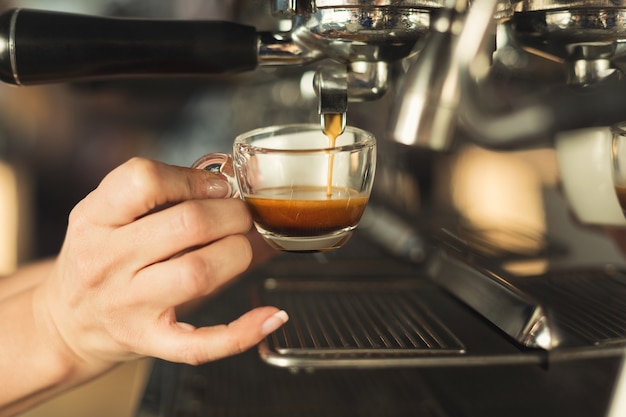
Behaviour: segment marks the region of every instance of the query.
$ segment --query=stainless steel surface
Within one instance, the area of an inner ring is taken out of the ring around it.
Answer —
[[[516,280],[515,285],[523,291],[548,306],[548,310],[552,312],[554,327],[557,331],[557,337],[563,338],[559,342],[563,347],[577,339],[581,340],[577,344],[595,345],[599,347],[613,345],[626,347],[626,285],[626,276],[621,272],[609,268],[599,269],[580,269],[565,271],[557,271],[547,274],[547,276],[530,279]]]
[[[318,367],[386,367],[412,364],[426,363],[423,358],[435,355],[464,354],[464,347],[458,339],[434,314],[423,301],[418,286],[411,282],[398,281],[378,282],[322,282],[295,280],[270,280],[265,281],[264,290],[260,297],[263,303],[279,306],[290,312],[290,323],[267,339],[260,347],[261,356],[270,364],[295,368]]]
[[[460,135],[482,146],[508,149],[531,146],[546,146],[554,132],[577,127],[579,115],[590,114],[594,109],[577,109],[585,99],[576,94],[576,89],[568,90],[553,85],[546,95],[521,94],[512,105],[497,109],[496,94],[484,94],[492,66],[489,42],[499,51],[506,48],[519,49],[557,62],[562,66],[565,77],[563,84],[590,88],[588,99],[603,109],[582,124],[601,123],[599,119],[606,117],[610,124],[625,117],[619,112],[612,113],[612,109],[624,107],[622,103],[608,104],[608,100],[621,95],[611,83],[595,93],[593,88],[615,78],[625,69],[623,44],[625,21],[623,2],[515,2],[515,12],[506,13],[503,2],[487,0],[473,3],[466,10],[462,1],[449,1],[438,16],[417,57],[404,78],[390,121],[391,138],[400,143],[436,150],[449,150]],[[558,111],[565,103],[569,108],[568,117]]]
[[[617,4],[613,2],[612,6],[607,6],[603,1],[601,5],[586,1],[587,5],[565,9],[549,10],[541,12],[518,12],[513,15],[511,22],[515,40],[525,50],[560,63],[571,73],[569,80],[572,84],[584,85],[596,83],[613,74],[617,67],[623,70],[625,51],[623,41],[626,37],[626,4]]]
[[[362,369],[456,367],[480,367],[502,365],[538,365],[546,360],[544,349],[530,349],[507,338],[494,325],[477,315],[465,304],[460,302],[432,281],[423,267],[391,257],[363,234],[358,233],[345,247],[330,256],[323,255],[306,258],[288,255],[271,262],[265,267],[252,273],[249,279],[255,280],[252,298],[254,304],[272,304],[289,311],[291,319],[286,327],[273,335],[260,345],[259,352],[264,361],[279,368],[300,369]],[[550,358],[555,361],[573,360],[595,354],[600,357],[617,355],[616,351],[608,349],[604,351],[582,349],[578,351],[559,352]]]
[[[432,279],[482,315],[507,334],[522,345],[565,353],[570,349],[580,349],[593,347],[620,350],[626,348],[626,304],[623,300],[626,295],[626,279],[624,273],[607,267],[553,270],[537,276],[517,277],[481,262],[470,255],[463,255],[455,249],[442,249],[431,261],[429,272]]]
[[[19,79],[19,75],[17,69],[16,61],[15,40],[15,31],[16,21],[18,16],[19,10],[18,10],[11,16],[9,36],[7,42],[7,44],[3,44],[2,47],[3,50],[8,50],[10,57],[10,61],[13,78],[15,79],[17,85],[22,85]]]
[[[410,55],[417,41],[428,32],[431,18],[431,10],[436,2],[354,2],[335,2],[318,3],[312,10],[301,10],[296,7],[293,27],[287,37],[292,40],[294,45],[292,49],[297,57],[306,56],[318,58],[328,58],[342,63],[347,73],[358,72],[347,77],[358,82],[349,82],[348,97],[350,101],[359,101],[381,97],[388,83],[386,66],[381,67],[378,63],[386,63],[400,60]],[[274,60],[262,59],[259,65],[272,64]],[[319,55],[310,51],[322,51]],[[372,74],[363,78],[362,74]],[[268,50],[262,45],[262,51]],[[361,63],[358,67],[352,64]]]
[[[391,73],[390,64],[386,62],[375,62],[355,61],[348,64],[348,90],[352,102],[376,100],[382,97],[389,90],[391,82]]]
[[[397,7],[387,7],[365,8],[351,7],[339,9],[335,8],[319,9],[312,14],[303,16],[296,22],[300,23],[292,31],[292,38],[296,42],[324,52],[325,56],[342,62],[365,61],[391,61],[403,58],[410,54],[417,40],[428,32],[430,21],[430,10]]]
[[[318,113],[321,115],[331,113],[335,113],[342,114],[342,132],[345,127],[345,114],[348,109],[348,86],[347,73],[345,69],[338,65],[327,64],[320,66],[317,70],[314,82],[317,88],[318,102],[319,102]],[[325,132],[325,121],[322,115],[322,128]]]
[[[303,65],[323,59],[322,51],[310,48],[304,45],[293,42],[290,34],[280,34],[266,32],[260,34],[260,39],[258,53],[259,66],[271,67],[297,65]]]
[[[520,12],[529,11],[542,11],[558,9],[592,8],[613,8],[626,6],[626,2],[622,0],[542,0],[520,0],[512,2],[515,3],[515,10]]]
[[[272,13],[280,15],[291,16],[296,13],[297,5],[297,0],[270,0],[270,2]]]
[[[184,417],[209,416],[232,417],[290,417],[295,415],[306,417],[331,416],[354,417],[384,416],[389,417],[417,416],[424,417],[459,417],[448,412],[444,401],[436,400],[436,394],[421,375],[410,370],[387,369],[373,370],[364,375],[361,371],[329,370],[322,372],[302,372],[294,374],[282,369],[262,366],[249,355],[239,356],[237,363],[227,360],[200,368],[181,368],[178,373],[166,375],[171,376],[170,383],[165,379],[165,385],[170,391],[170,400],[160,407],[154,407],[146,400],[137,417],[171,416]],[[228,380],[229,384],[215,382]]]
[[[385,249],[389,254],[412,263],[419,264],[427,259],[428,253],[428,248],[424,237],[416,227],[395,213],[388,209],[372,202],[368,205],[359,225],[359,230],[371,240]]]
[[[433,24],[433,29],[425,46],[409,70],[404,81],[405,85],[393,113],[391,121],[393,140],[403,144],[419,146],[440,151],[450,149],[458,115],[457,110],[461,99],[459,87],[461,72],[468,69],[465,62],[459,62],[459,56],[464,52],[459,45],[462,39],[458,29],[465,21],[466,1],[449,1],[446,8],[436,19]],[[483,27],[479,26],[472,30],[486,32],[487,26]],[[488,20],[492,18],[493,9],[487,13]],[[497,1],[492,1],[494,9]]]
[[[445,0],[314,0],[315,6],[319,8],[338,7],[349,7],[353,6],[368,7],[379,7],[383,6],[400,7],[429,8],[437,8],[442,6]]]
[[[291,373],[286,370],[264,366],[249,355],[242,355],[236,361],[227,360],[200,367],[182,367],[173,371],[171,365],[161,364],[163,380],[158,381],[146,397],[137,413],[138,417],[172,416],[185,417],[206,416],[237,417],[286,416],[399,417],[413,416],[428,417],[521,417],[530,415],[538,417],[562,416],[579,417],[603,416],[606,395],[584,398],[586,389],[605,386],[597,377],[597,371],[608,376],[620,364],[608,361],[593,369],[583,362],[576,371],[570,368],[548,371],[539,367],[502,367],[498,370],[474,369],[467,368],[418,370],[414,369],[342,370]],[[588,377],[586,387],[572,389],[571,380],[580,377]],[[160,399],[156,388],[166,389],[168,393]]]
[[[547,349],[551,349],[556,346],[553,334],[553,330],[544,307],[540,303],[528,296],[508,282],[492,272],[464,262],[447,255],[442,251],[435,255],[430,266],[430,275],[433,280],[473,308],[522,345]]]

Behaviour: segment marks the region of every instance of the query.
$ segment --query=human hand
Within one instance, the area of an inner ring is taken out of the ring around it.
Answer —
[[[227,325],[199,328],[177,321],[175,307],[189,300],[210,294],[246,269],[252,257],[250,244],[244,235],[251,227],[251,219],[243,202],[239,199],[221,198],[228,194],[228,186],[225,181],[205,171],[170,166],[136,157],[107,175],[99,186],[75,207],[70,214],[66,239],[50,276],[34,292],[34,309],[46,329],[71,360],[77,360],[100,372],[116,363],[139,356],[152,356],[171,361],[198,364],[235,354],[250,348],[286,321],[287,315],[273,307],[256,308]]]

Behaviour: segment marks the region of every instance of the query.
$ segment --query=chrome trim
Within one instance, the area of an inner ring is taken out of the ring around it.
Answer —
[[[461,259],[461,255],[455,253],[451,250],[440,250],[434,257],[428,268],[430,278],[486,318],[505,333],[524,346],[549,350],[559,347],[559,340],[554,333],[551,321],[547,314],[545,306],[509,282],[503,277],[484,267],[477,265],[473,265]]]
[[[22,85],[19,78],[17,66],[16,55],[15,36],[15,32],[17,17],[21,9],[16,9],[11,18],[10,24],[8,44],[10,60],[13,77],[15,81],[16,85]]]
[[[259,37],[258,52],[258,66],[275,66],[298,65],[304,65],[319,60],[323,58],[321,51],[304,47],[304,46],[294,41],[291,37],[291,33],[279,33],[261,32]]]
[[[546,11],[551,10],[569,10],[581,8],[591,9],[602,8],[621,8],[626,7],[626,1],[622,0],[595,0],[591,1],[587,0],[524,0],[519,2],[515,6],[515,11],[518,12]]]
[[[338,7],[399,7],[432,8],[440,8],[444,6],[445,0],[316,0],[315,4],[317,8]]]

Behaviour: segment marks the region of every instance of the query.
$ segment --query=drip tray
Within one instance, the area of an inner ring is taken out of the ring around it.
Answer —
[[[620,354],[626,344],[626,274],[621,270],[608,266],[592,268],[556,269],[534,276],[516,276],[502,271],[495,267],[482,265],[476,257],[472,258],[451,250],[441,250],[433,259],[430,266],[431,279],[461,300],[522,345],[551,351],[552,359],[561,355],[568,356],[573,352],[594,349],[596,354]]]
[[[444,325],[425,303],[417,285],[412,282],[397,281],[391,282],[352,282],[302,281],[267,279],[260,294],[261,303],[278,306],[289,312],[290,318],[287,324],[267,338],[260,346],[261,357],[271,364],[286,367],[360,366],[364,367],[402,365],[439,355],[463,355],[466,349],[452,331]]]

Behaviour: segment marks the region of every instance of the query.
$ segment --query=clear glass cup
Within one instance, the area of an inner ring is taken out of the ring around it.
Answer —
[[[619,203],[616,192],[612,158],[613,149],[613,134],[610,126],[600,126],[561,132],[555,136],[555,146],[561,182],[570,208],[579,222],[586,225],[609,226],[626,226],[626,220]]]
[[[367,204],[373,183],[376,164],[376,141],[373,134],[348,125],[343,134],[337,137],[334,144],[322,131],[319,124],[295,124],[262,128],[239,135],[234,141],[232,155],[212,153],[200,158],[191,166],[223,174],[230,181],[233,189],[232,197],[240,197],[248,204],[256,228],[269,244],[278,250],[296,252],[318,252],[339,248],[347,241],[358,224]]]
[[[612,136],[611,151],[611,167],[613,175],[613,183],[618,201],[624,214],[626,214],[626,122],[620,122],[611,127]]]

